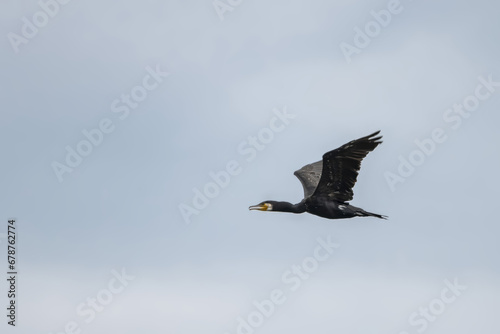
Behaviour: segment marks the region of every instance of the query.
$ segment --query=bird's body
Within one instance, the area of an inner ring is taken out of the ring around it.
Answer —
[[[322,217],[332,219],[350,218],[358,216],[372,216],[385,219],[385,216],[368,212],[360,208],[353,206],[348,203],[353,197],[352,189],[356,181],[361,162],[364,157],[381,143],[381,136],[377,137],[379,131],[367,136],[350,142],[336,149],[324,154],[322,160],[305,166],[293,173],[301,181],[304,191],[304,199],[296,204],[274,201],[265,201],[255,206],[251,206],[249,210],[273,211],[297,213],[307,212]]]
[[[365,216],[374,216],[380,218],[384,218],[384,216],[368,212],[360,208],[350,205],[349,203],[332,200],[326,197],[310,197],[305,200],[306,212],[322,217],[331,219],[350,218],[358,216],[362,217]]]

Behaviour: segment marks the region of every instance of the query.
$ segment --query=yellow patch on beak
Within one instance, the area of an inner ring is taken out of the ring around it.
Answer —
[[[250,205],[249,210],[253,210],[268,211],[268,210],[270,206],[269,204],[265,203],[264,204],[254,205],[256,206],[251,206]]]

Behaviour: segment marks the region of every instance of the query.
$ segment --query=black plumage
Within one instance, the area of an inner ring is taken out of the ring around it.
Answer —
[[[250,210],[273,211],[300,213],[306,212],[326,218],[335,219],[359,216],[372,216],[385,219],[385,216],[369,212],[357,207],[352,206],[347,202],[353,199],[353,188],[356,183],[362,160],[381,143],[382,136],[378,136],[380,130],[370,135],[349,142],[334,150],[325,153],[322,160],[305,166],[293,173],[300,181],[304,190],[304,198],[299,204],[292,204],[287,202],[265,201],[249,208]]]

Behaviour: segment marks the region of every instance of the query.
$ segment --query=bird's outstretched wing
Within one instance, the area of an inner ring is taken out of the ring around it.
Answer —
[[[323,165],[323,161],[319,161],[314,163],[306,165],[300,169],[294,172],[294,174],[300,181],[303,187],[304,191],[304,198],[311,196],[314,192],[319,182],[322,172]]]
[[[362,159],[365,158],[368,153],[372,151],[381,143],[382,136],[377,136],[380,130],[370,135],[354,140],[342,146],[323,155],[323,163],[321,177],[313,194],[315,196],[327,196],[338,201],[346,202],[353,199],[353,193],[352,189],[356,182]]]

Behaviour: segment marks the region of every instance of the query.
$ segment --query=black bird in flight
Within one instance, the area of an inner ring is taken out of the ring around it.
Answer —
[[[377,136],[380,130],[372,134],[347,143],[340,147],[324,154],[322,160],[305,166],[293,173],[301,181],[304,191],[304,198],[299,204],[292,204],[288,202],[272,201],[264,201],[257,205],[248,207],[250,210],[273,211],[297,213],[307,212],[325,218],[334,219],[371,216],[386,219],[386,216],[369,212],[349,204],[353,197],[352,189],[356,182],[362,159],[380,144],[382,136]]]

